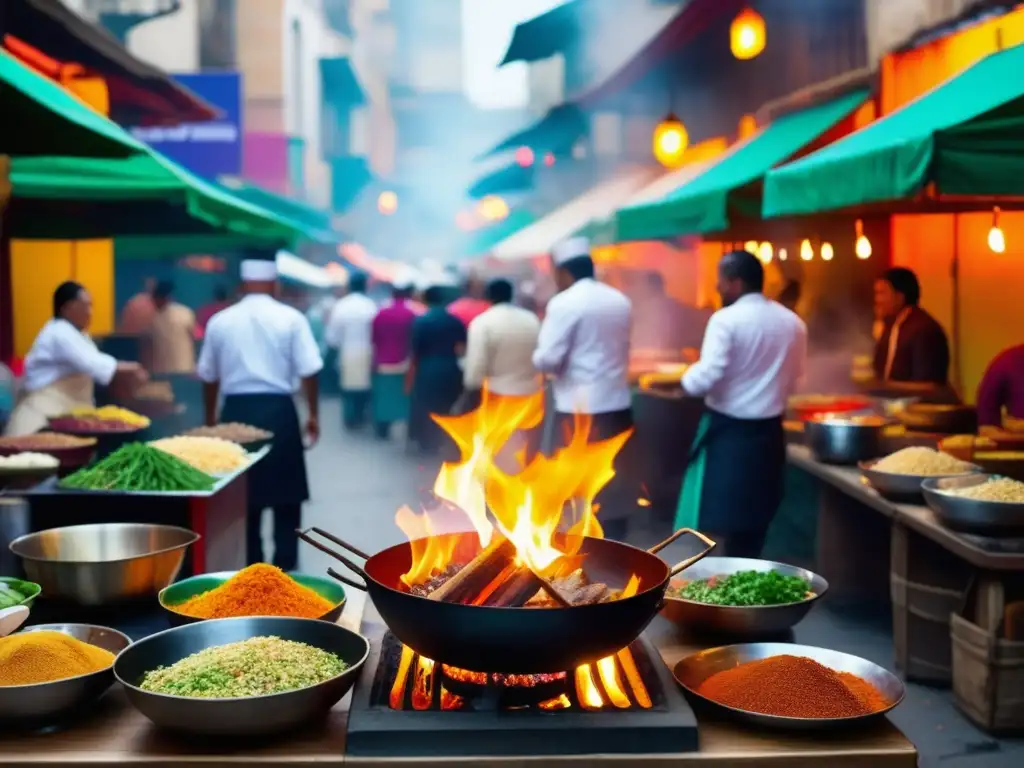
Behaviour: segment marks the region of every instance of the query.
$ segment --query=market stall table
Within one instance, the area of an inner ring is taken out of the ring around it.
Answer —
[[[52,478],[18,494],[29,502],[30,532],[73,525],[102,523],[139,522],[173,525],[193,529],[202,538],[188,550],[182,575],[238,570],[246,565],[245,530],[248,501],[247,472],[268,454],[272,447],[268,446],[250,455],[248,465],[218,479],[212,490],[203,492],[157,492],[147,493],[91,492],[59,488],[57,478]]]
[[[68,768],[80,764],[95,768],[135,765],[171,764],[210,767],[228,763],[274,766],[323,765],[384,766],[395,768],[437,765],[482,766],[635,765],[640,762],[665,766],[690,766],[790,768],[814,768],[826,763],[832,768],[913,768],[917,762],[917,750],[888,719],[866,731],[827,735],[817,734],[787,735],[776,732],[755,732],[729,723],[700,720],[700,750],[688,754],[509,758],[497,757],[386,759],[345,756],[345,733],[350,696],[336,706],[326,720],[293,737],[261,745],[203,741],[160,733],[143,716],[129,707],[122,691],[116,689],[109,693],[91,717],[64,732],[26,736],[0,735],[0,750],[5,768]],[[669,623],[657,619],[649,633],[669,666],[696,647],[678,639]],[[340,621],[351,629],[359,628],[365,605],[364,595],[354,591]]]

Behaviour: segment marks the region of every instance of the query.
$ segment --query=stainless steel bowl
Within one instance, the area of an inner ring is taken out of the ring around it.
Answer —
[[[998,476],[982,473],[959,477],[931,479],[923,481],[922,488],[926,502],[944,524],[961,531],[991,534],[1003,531],[1019,531],[1024,529],[1024,503],[990,501],[967,498],[953,494],[948,491],[978,486]]]
[[[40,584],[47,598],[61,598],[88,606],[98,606],[157,594],[178,576],[188,547],[201,537],[190,530],[173,526],[129,523],[113,523],[63,527],[30,534],[16,539],[9,544],[11,552],[21,558],[28,578]]]
[[[91,703],[99,699],[114,682],[113,667],[104,670],[52,682],[15,686],[0,686],[0,725],[21,730],[44,728],[59,724],[82,712]],[[23,629],[18,635],[47,629],[64,633],[84,642],[101,647],[116,655],[132,644],[130,638],[114,629],[84,624],[46,624]]]
[[[705,706],[735,720],[763,727],[791,730],[822,730],[860,725],[880,718],[900,703],[905,695],[905,686],[897,676],[879,665],[865,659],[836,651],[809,646],[784,643],[750,643],[713,648],[693,654],[679,661],[673,671],[676,680],[690,696]],[[703,696],[697,691],[701,684],[715,673],[749,662],[778,655],[789,655],[807,657],[833,670],[851,673],[872,684],[891,703],[886,708],[867,715],[844,718],[799,718],[768,715],[726,706]]]
[[[817,460],[826,463],[845,465],[854,465],[861,461],[875,458],[884,454],[884,436],[888,423],[872,424],[859,423],[855,420],[836,417],[824,419],[809,419],[805,425],[806,443]]]
[[[151,636],[135,644],[119,657],[114,667],[114,675],[124,686],[130,703],[157,726],[185,733],[224,737],[265,736],[295,729],[328,712],[353,686],[369,653],[369,643],[366,638],[336,624],[310,619],[260,617],[211,620],[177,627]],[[272,636],[308,644],[336,654],[350,665],[343,673],[315,686],[282,693],[246,698],[196,698],[153,693],[138,687],[147,672],[161,666],[168,666],[206,648],[237,642],[260,636]]]
[[[828,581],[813,572],[794,566],[760,559],[721,557],[709,557],[689,567],[685,573],[687,580],[703,579],[731,574],[741,571],[776,571],[783,575],[804,578],[809,584],[813,596],[798,602],[773,606],[744,607],[712,605],[666,595],[662,614],[680,628],[701,632],[749,636],[771,636],[788,630],[801,621],[828,589]]]
[[[874,466],[879,460],[858,462],[864,480],[881,495],[894,501],[915,502],[920,502],[923,496],[922,483],[926,480],[941,477],[959,478],[972,476],[977,473],[981,472],[981,468],[976,465],[971,464],[972,469],[967,472],[942,476],[929,476],[898,474],[874,470]]]

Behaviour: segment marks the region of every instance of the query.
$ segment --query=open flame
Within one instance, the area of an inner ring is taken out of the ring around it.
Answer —
[[[628,431],[605,441],[588,442],[591,419],[587,414],[575,416],[573,434],[567,445],[551,457],[537,456],[526,464],[524,450],[517,450],[509,457],[509,441],[521,430],[535,429],[543,419],[544,394],[516,398],[490,396],[485,390],[480,408],[459,417],[432,417],[452,438],[460,449],[460,460],[443,464],[434,486],[435,495],[462,510],[479,538],[481,548],[490,544],[496,532],[514,544],[518,562],[541,574],[552,574],[561,558],[577,554],[583,536],[603,537],[593,498],[614,477],[613,460],[632,433]],[[409,586],[421,584],[451,564],[454,544],[434,538],[438,528],[428,510],[419,515],[404,507],[396,515],[396,522],[412,543],[412,566],[402,579]],[[570,534],[556,542],[555,533]]]

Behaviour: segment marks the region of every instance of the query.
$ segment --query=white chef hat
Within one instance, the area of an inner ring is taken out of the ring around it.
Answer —
[[[277,266],[275,260],[263,259],[246,259],[241,262],[240,273],[243,282],[265,282],[276,281],[278,274]]]
[[[590,257],[590,241],[585,237],[573,237],[558,243],[552,250],[552,255],[555,265],[559,266],[573,259],[583,257]]]

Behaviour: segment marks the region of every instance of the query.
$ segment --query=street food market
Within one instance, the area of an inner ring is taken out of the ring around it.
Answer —
[[[129,764],[518,765],[893,766],[1015,767],[1023,757],[1019,669],[1024,640],[1024,326],[1018,288],[1024,278],[1024,169],[1014,148],[1024,129],[1024,3],[893,0],[571,0],[278,3],[259,12],[237,2],[5,0],[0,21],[0,317],[0,763],[13,768]]]

